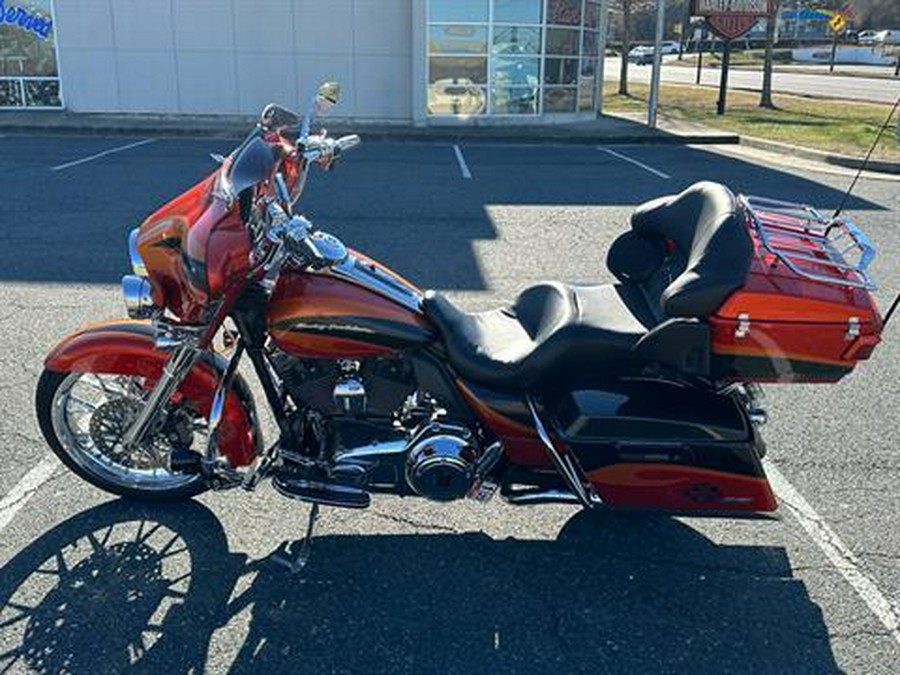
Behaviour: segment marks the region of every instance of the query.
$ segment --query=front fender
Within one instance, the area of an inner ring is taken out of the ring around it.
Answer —
[[[143,376],[154,382],[158,380],[170,354],[156,349],[154,331],[149,321],[125,320],[90,325],[67,336],[51,350],[44,363],[46,369],[57,372],[84,372]],[[252,462],[261,450],[261,436],[252,396],[245,382],[237,375],[227,398],[222,422],[218,431],[219,450],[234,467],[244,466]],[[199,413],[208,417],[215,392],[227,365],[227,360],[212,352],[206,352],[187,375],[177,391],[188,400]]]

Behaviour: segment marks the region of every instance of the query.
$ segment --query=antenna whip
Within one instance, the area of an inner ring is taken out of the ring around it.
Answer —
[[[887,117],[879,130],[873,143],[867,153],[847,191],[843,196],[840,205],[834,213],[832,219],[837,218],[843,210],[849,197],[868,162],[873,152],[894,115],[900,105],[900,95],[897,100],[893,105]]]

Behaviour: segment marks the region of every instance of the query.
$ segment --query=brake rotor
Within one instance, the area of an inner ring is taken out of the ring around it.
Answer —
[[[149,437],[142,443],[142,447],[131,451],[126,450],[122,442],[126,432],[136,419],[142,407],[141,401],[122,397],[108,401],[96,409],[90,417],[89,433],[97,449],[116,463],[130,468],[141,469],[163,468],[154,458],[158,455],[167,456],[170,449],[164,438],[157,436]]]

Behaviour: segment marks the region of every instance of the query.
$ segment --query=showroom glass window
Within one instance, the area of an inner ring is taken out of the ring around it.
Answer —
[[[2,11],[0,15],[0,108],[62,108],[55,36],[55,30],[52,0],[3,0],[0,4]]]
[[[599,5],[595,0],[428,0],[427,68],[427,113],[434,116],[531,115],[559,113],[592,112],[596,109]]]

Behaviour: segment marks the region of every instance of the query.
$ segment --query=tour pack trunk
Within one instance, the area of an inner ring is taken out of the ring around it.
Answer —
[[[730,296],[710,320],[712,336],[712,369],[716,379],[750,382],[834,382],[851,372],[857,362],[868,358],[879,341],[883,323],[870,292],[874,287],[866,269],[874,256],[874,249],[856,225],[848,219],[829,220],[810,207],[754,197],[741,197],[755,251],[746,285]]]

